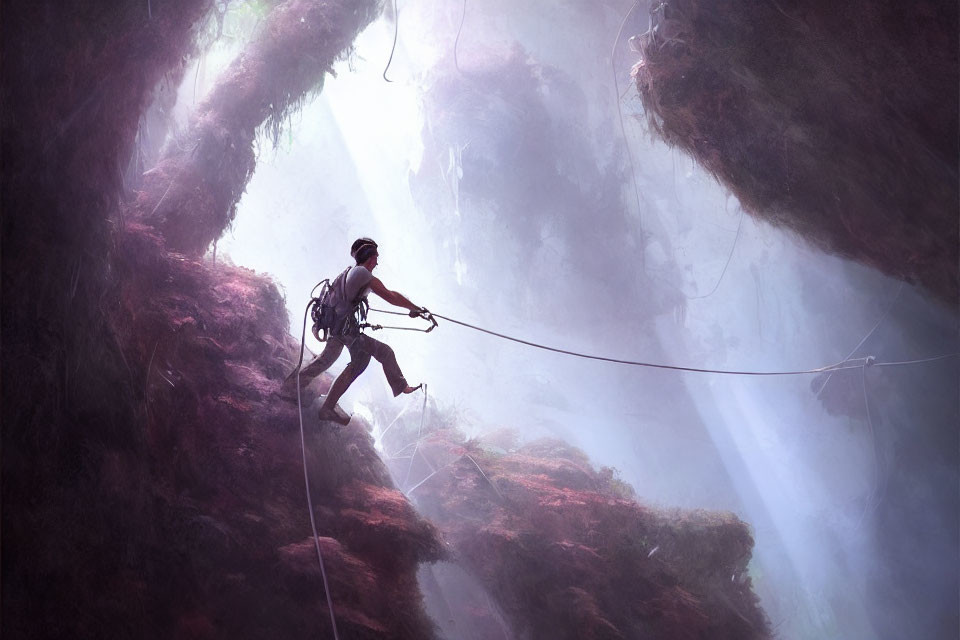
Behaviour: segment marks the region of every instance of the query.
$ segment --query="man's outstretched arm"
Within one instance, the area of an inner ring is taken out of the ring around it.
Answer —
[[[392,291],[386,288],[378,278],[374,277],[370,282],[369,286],[372,291],[387,302],[395,306],[406,308],[410,311],[419,311],[420,307],[414,304],[404,296],[398,292]]]

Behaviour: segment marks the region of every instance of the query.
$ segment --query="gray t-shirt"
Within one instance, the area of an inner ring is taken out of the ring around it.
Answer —
[[[373,277],[372,273],[366,268],[360,265],[355,265],[348,273],[346,277],[345,288],[346,297],[336,309],[337,315],[343,315],[348,314],[352,311],[354,302],[361,298],[365,298],[369,292],[369,284]]]

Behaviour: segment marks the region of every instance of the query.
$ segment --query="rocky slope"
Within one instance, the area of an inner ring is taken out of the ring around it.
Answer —
[[[467,440],[453,427],[429,424],[423,432],[395,428],[383,442],[386,449],[398,452],[389,460],[396,477],[402,478],[420,511],[439,527],[455,561],[487,589],[519,638],[771,638],[769,627],[752,590],[747,568],[754,542],[747,526],[731,514],[661,510],[643,506],[609,468],[596,471],[582,452],[556,440],[540,440],[519,447],[501,432],[498,444]],[[454,596],[447,596],[448,607],[460,605]]]

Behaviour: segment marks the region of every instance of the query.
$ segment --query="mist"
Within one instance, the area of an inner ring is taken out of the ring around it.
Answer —
[[[271,275],[285,293],[291,334],[299,339],[310,288],[350,264],[349,243],[370,235],[380,244],[379,279],[433,312],[527,341],[598,356],[696,368],[764,372],[808,370],[870,355],[879,363],[916,360],[957,352],[957,312],[920,289],[812,247],[805,239],[744,214],[736,198],[687,155],[653,139],[628,72],[637,59],[627,39],[648,29],[644,2],[618,28],[631,5],[621,2],[444,3],[424,0],[402,5],[369,27],[317,96],[292,115],[274,146],[265,139],[233,227],[207,255]],[[954,359],[883,368],[869,366],[822,375],[732,376],[642,368],[576,358],[506,341],[442,321],[431,334],[384,330],[373,335],[393,346],[409,380],[428,383],[427,412],[455,412],[470,438],[512,428],[524,443],[549,435],[583,449],[596,465],[612,467],[645,504],[732,512],[752,526],[756,544],[750,575],[778,638],[950,637],[958,621],[958,362]],[[393,400],[378,371],[370,371],[353,385],[341,404],[371,419],[375,436],[401,414],[418,421],[422,396]],[[185,76],[177,104],[181,121],[243,43],[217,43]],[[316,353],[322,347],[307,333],[307,348]],[[390,67],[385,69],[396,27],[397,40]],[[371,321],[393,324],[393,317],[371,315]],[[233,4],[226,19],[240,20]]]

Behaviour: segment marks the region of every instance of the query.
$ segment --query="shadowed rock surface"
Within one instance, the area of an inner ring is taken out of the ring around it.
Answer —
[[[633,72],[652,129],[668,143],[682,148],[727,186],[751,214],[795,231],[820,248],[864,263],[896,277],[922,285],[946,302],[958,301],[958,93],[958,13],[956,3],[929,2],[859,1],[850,3],[726,0],[722,2],[681,1],[651,3],[649,30],[632,40],[642,55]]]

